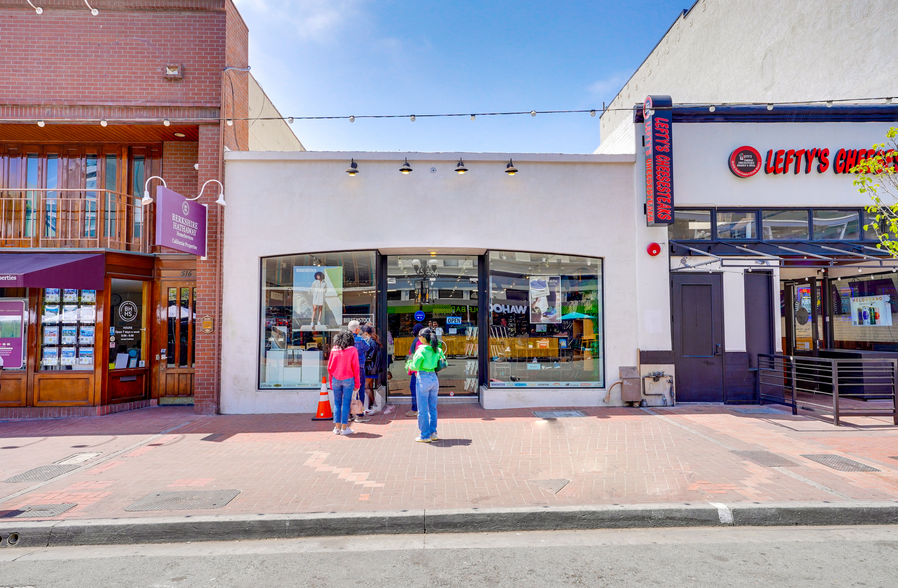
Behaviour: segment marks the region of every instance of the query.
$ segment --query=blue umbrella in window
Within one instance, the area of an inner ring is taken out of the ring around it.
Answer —
[[[578,312],[572,312],[561,316],[562,320],[585,319],[593,319],[594,317],[590,315],[585,314]]]

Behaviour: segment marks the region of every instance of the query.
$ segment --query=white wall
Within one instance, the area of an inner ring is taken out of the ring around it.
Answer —
[[[260,318],[260,257],[333,250],[389,249],[392,253],[401,252],[503,249],[590,256],[604,258],[605,376],[606,386],[617,380],[618,365],[635,365],[637,338],[637,244],[634,239],[633,156],[493,154],[351,153],[269,153],[233,152],[226,154],[227,207],[225,213],[221,410],[227,413],[314,412],[319,392],[257,389]],[[588,393],[578,389],[562,400],[550,398],[561,405],[601,405],[605,390]],[[547,399],[535,391],[507,402],[518,405],[544,406]],[[353,178],[344,173],[352,157],[359,165],[360,174]],[[407,156],[415,171],[405,177],[397,170]],[[470,171],[462,176],[452,171],[461,155]],[[511,156],[520,172],[512,177],[502,172]]]
[[[898,9],[892,0],[700,0],[687,14],[679,17],[609,105],[610,110],[602,115],[600,126],[602,143],[597,152],[604,153],[606,138],[610,138],[620,125],[632,123],[632,107],[653,94],[671,95],[675,103],[776,102],[898,96],[898,79],[894,74],[897,51],[893,34],[898,27]]]
[[[249,118],[248,133],[248,151],[305,151],[304,147],[294,133],[288,122],[280,118],[281,114],[268,97],[256,79],[250,74],[248,78],[248,114]]]

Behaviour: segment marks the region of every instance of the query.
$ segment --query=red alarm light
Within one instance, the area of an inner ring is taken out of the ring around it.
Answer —
[[[647,247],[647,252],[650,256],[654,257],[660,254],[661,250],[660,244],[656,243],[650,243]]]

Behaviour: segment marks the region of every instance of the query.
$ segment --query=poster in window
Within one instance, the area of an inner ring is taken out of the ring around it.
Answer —
[[[892,319],[890,299],[890,295],[878,295],[876,296],[852,297],[850,300],[850,308],[853,326],[892,326]]]
[[[78,305],[67,305],[69,304],[63,306],[61,322],[66,323],[73,323],[78,321],[79,316]]]
[[[94,350],[91,348],[80,348],[79,352],[78,363],[79,365],[88,366],[92,366],[93,364]]]
[[[49,324],[55,324],[59,322],[59,315],[60,309],[59,305],[53,304],[49,304],[44,306],[42,322]]]
[[[343,267],[300,266],[294,267],[293,282],[293,330],[337,330],[341,328],[343,320]]]
[[[63,303],[78,303],[78,289],[63,289]]]
[[[78,312],[78,317],[80,322],[85,323],[95,323],[95,318],[96,312],[94,306],[90,305],[91,306],[81,306]]]
[[[63,345],[73,345],[76,343],[77,331],[77,327],[73,326],[62,326],[61,343]]]
[[[61,352],[60,365],[65,366],[74,366],[76,361],[76,351],[75,347],[62,347]]]
[[[95,336],[95,326],[81,326],[79,330],[79,336],[78,341],[80,345],[93,345]]]
[[[24,360],[24,351],[25,347],[24,334],[25,309],[26,301],[19,299],[1,299],[0,304],[0,357],[3,361],[3,366],[7,369],[19,369],[25,367]]]
[[[92,304],[96,302],[96,290],[82,290],[81,297],[81,303],[87,303]]]
[[[59,360],[58,347],[44,347],[42,351],[42,359],[41,363],[45,366],[56,366],[59,364]]]
[[[60,289],[56,288],[45,288],[45,294],[44,298],[46,303],[60,303]]]
[[[530,276],[529,281],[530,324],[561,324],[561,276]]]
[[[59,328],[54,325],[50,326],[43,326],[43,345],[59,345]]]

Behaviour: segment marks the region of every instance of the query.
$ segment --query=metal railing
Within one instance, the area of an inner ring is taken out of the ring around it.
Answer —
[[[894,424],[898,425],[898,398],[895,393],[898,382],[898,360],[883,358],[864,359],[856,358],[827,358],[758,354],[758,381],[760,401],[790,406],[794,415],[801,408],[832,415],[835,425],[839,425],[841,417],[854,416],[881,416],[892,417]]]
[[[152,207],[142,207],[138,197],[103,189],[4,189],[0,190],[0,246],[30,248],[103,248],[148,253],[154,227]]]

